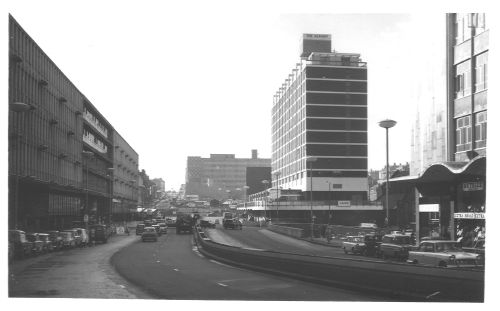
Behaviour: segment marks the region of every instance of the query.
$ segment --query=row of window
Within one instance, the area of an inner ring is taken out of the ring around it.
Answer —
[[[474,77],[472,76],[471,69],[471,61],[469,60],[461,63],[456,66],[455,87],[455,97],[459,98],[471,95],[473,91],[474,92],[482,91],[487,89],[488,71],[488,52],[486,52],[475,56],[475,62]]]
[[[472,146],[472,131],[471,116],[470,115],[463,117],[456,119],[456,152],[471,150]],[[475,142],[476,148],[486,147],[486,142],[487,138],[486,134],[487,128],[487,116],[486,111],[475,113],[475,130],[474,128],[475,136]]]
[[[486,21],[486,13],[469,13],[465,14],[461,13],[457,13],[455,20],[455,44],[459,44],[471,38],[472,36],[480,34],[488,29]]]

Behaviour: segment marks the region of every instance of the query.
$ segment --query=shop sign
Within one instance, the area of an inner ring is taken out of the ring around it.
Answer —
[[[482,181],[478,181],[476,182],[467,182],[462,184],[462,190],[467,192],[468,191],[477,191],[485,189]]]
[[[483,213],[454,213],[454,218],[457,219],[485,219],[485,214]]]
[[[341,207],[350,207],[351,205],[350,201],[348,200],[340,201],[339,199],[338,204],[338,206]]]

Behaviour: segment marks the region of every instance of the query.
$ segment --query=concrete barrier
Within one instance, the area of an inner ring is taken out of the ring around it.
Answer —
[[[277,225],[272,225],[272,224],[267,227],[267,229],[272,231],[278,233],[290,236],[297,238],[303,238],[304,236],[304,230],[299,228],[290,227]]]
[[[201,238],[198,229],[195,233],[195,238],[201,253],[208,257],[237,266],[267,272],[284,275],[295,278],[330,285],[389,296],[404,301],[417,301],[480,302],[484,301],[484,271],[417,266],[404,263],[393,263],[359,259],[295,254],[263,250],[242,248],[216,243],[205,237]]]

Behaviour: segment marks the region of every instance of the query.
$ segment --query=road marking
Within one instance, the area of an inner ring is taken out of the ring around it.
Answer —
[[[230,268],[234,268],[233,267],[217,261],[215,260],[209,260],[209,261],[222,266]]]
[[[158,263],[160,263],[160,260],[155,261]]]
[[[225,287],[229,286],[228,285],[221,283],[216,283],[219,285]]]
[[[436,292],[431,294],[427,296],[426,295],[426,299],[432,298],[432,297],[437,295],[440,294],[440,291],[438,291]]]
[[[175,271],[180,271],[176,268],[172,269]]]
[[[118,285],[122,288],[125,288],[125,286],[123,285]]]

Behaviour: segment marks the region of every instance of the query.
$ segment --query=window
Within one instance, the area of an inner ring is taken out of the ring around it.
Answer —
[[[476,92],[481,91],[487,89],[487,70],[488,56],[488,52],[481,54],[476,57],[475,79],[475,90]]]
[[[487,122],[487,118],[486,111],[482,111],[484,112],[477,113],[475,116],[475,134],[476,148],[479,148],[486,147],[486,138]]]
[[[465,116],[467,117],[463,117],[456,120],[456,151],[458,152],[468,150],[472,149],[471,148],[471,143],[472,139],[471,134],[471,117],[469,116]]]
[[[455,89],[455,97],[460,98],[466,96],[471,95],[472,88],[471,75],[471,61],[469,60],[459,64],[456,66]]]

